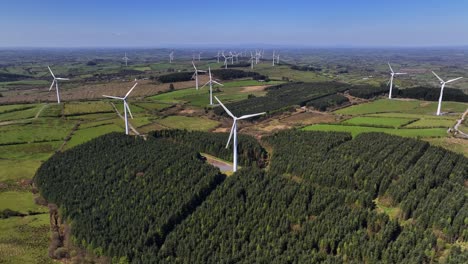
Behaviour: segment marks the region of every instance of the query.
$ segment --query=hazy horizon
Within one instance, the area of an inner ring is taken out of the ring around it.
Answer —
[[[94,48],[98,47],[113,48],[169,48],[263,46],[300,48],[347,47],[367,48],[372,47],[453,47],[468,46],[468,35],[464,33],[468,25],[468,2],[454,2],[442,4],[438,1],[428,0],[380,2],[368,0],[346,1],[335,0],[318,3],[307,1],[291,1],[289,4],[239,0],[235,4],[209,0],[201,3],[188,1],[157,2],[145,0],[134,3],[122,1],[92,1],[86,0],[77,2],[17,0],[4,5],[0,9],[0,29],[5,37],[0,40],[0,47],[53,48]]]

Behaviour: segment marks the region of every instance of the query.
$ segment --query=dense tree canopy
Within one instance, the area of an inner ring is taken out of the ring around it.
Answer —
[[[253,138],[246,137],[241,140],[247,143],[239,149],[246,166],[232,176],[227,178],[200,158],[199,152],[205,152],[225,158],[229,156],[223,147],[227,134],[176,131],[154,132],[147,140],[116,134],[107,135],[62,153],[56,154],[39,169],[35,179],[42,193],[49,201],[57,203],[66,217],[71,221],[75,240],[94,251],[115,257],[125,256],[134,263],[344,263],[427,263],[437,260],[444,255],[448,263],[463,263],[467,256],[466,250],[455,245],[468,241],[468,206],[465,185],[468,179],[468,161],[465,157],[417,140],[377,133],[361,134],[353,139],[350,134],[334,132],[285,131],[263,138],[262,142],[271,152],[269,166],[262,170],[255,165],[267,155]]]

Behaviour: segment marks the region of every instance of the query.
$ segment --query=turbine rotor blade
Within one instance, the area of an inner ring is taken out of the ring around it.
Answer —
[[[236,118],[224,105],[216,96],[213,97],[219,102],[222,107],[226,112],[227,114],[231,116],[231,117],[235,119]]]
[[[71,80],[68,78],[56,78],[56,80]]]
[[[49,91],[51,91],[55,83],[55,79],[54,79],[50,87]]]
[[[397,75],[406,75],[408,73],[394,73]]]
[[[202,86],[199,88],[201,89],[205,87],[206,85],[210,83],[210,81],[207,82]]]
[[[221,86],[225,86],[224,85],[218,82],[213,80],[212,82]]]
[[[434,75],[438,78],[440,82],[444,82],[442,78],[441,78],[433,71],[432,70],[433,75]]]
[[[127,93],[124,97],[125,100],[128,96],[137,85],[139,83],[135,83],[134,85]]]
[[[459,78],[452,79],[447,81],[446,83],[448,83],[456,81],[463,78],[464,77],[457,77]]]
[[[234,119],[232,127],[230,133],[226,146],[226,150],[228,148],[230,141],[232,137],[235,126],[236,120]]]
[[[244,115],[238,118],[240,120],[249,118],[262,115],[266,114],[266,112],[261,112],[263,113],[252,114],[248,115]]]
[[[128,104],[124,99],[124,107],[126,107],[129,113],[131,118],[133,119],[133,116]]]
[[[389,62],[388,61],[388,65],[392,73],[394,73],[394,72]]]
[[[103,95],[103,97],[114,99],[123,100],[124,98],[113,96]]]
[[[48,65],[48,68],[50,72],[54,79],[55,79],[55,76],[52,71],[50,67]]]

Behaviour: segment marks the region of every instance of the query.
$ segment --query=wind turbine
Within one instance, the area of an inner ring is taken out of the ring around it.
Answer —
[[[220,53],[220,51],[218,51],[217,54],[217,63],[219,63]]]
[[[280,58],[280,54],[277,54],[277,59],[276,64],[279,64]]]
[[[252,53],[251,51],[251,57],[249,61],[251,62],[251,69],[255,68],[254,67],[254,62],[255,58]]]
[[[127,110],[133,120],[133,116],[126,100],[129,95],[132,91],[137,85],[139,83],[135,83],[134,85],[127,93],[124,97],[120,97],[104,95],[102,96],[113,99],[121,100],[123,101],[124,109],[125,128],[126,135],[130,134],[129,133],[129,129],[127,112]]]
[[[67,78],[61,78],[55,77],[55,76],[52,71],[50,67],[48,65],[48,68],[50,72],[53,77],[54,78],[49,90],[50,91],[51,91],[55,83],[56,89],[57,99],[57,103],[60,104],[60,99],[59,88],[58,81],[61,80],[70,80]]]
[[[208,83],[209,84],[210,100],[210,105],[213,105],[213,101],[212,90],[213,83],[217,84],[221,86],[225,86],[224,85],[212,79],[212,76],[210,66],[209,68],[209,81],[202,86],[201,88],[205,87]]]
[[[237,121],[249,118],[266,114],[266,112],[254,114],[246,115],[239,117],[234,116],[222,103],[215,95],[215,98],[226,112],[227,114],[233,118],[233,123],[228,141],[226,147],[227,149],[228,147],[231,139],[233,136],[233,172],[237,172]]]
[[[199,83],[198,80],[198,75],[199,71],[201,73],[206,73],[206,71],[198,70],[195,65],[193,61],[192,60],[192,64],[195,70],[194,75],[193,73],[192,79],[195,79],[196,83],[196,89],[198,90]]]
[[[227,68],[227,63],[228,57],[225,56],[224,52],[222,52],[222,55],[224,59],[224,64],[226,70]]]
[[[275,62],[276,56],[275,55],[275,51],[273,51],[273,57],[272,62],[272,66],[275,66]]]
[[[128,66],[127,64],[129,59],[127,56],[126,52],[125,55],[122,59],[125,61],[125,65]]]
[[[169,54],[169,61],[171,64],[174,58],[174,51],[170,51],[172,52]]]
[[[199,52],[198,55],[198,61],[202,60],[201,59],[201,56],[202,52]]]
[[[437,113],[438,117],[440,114],[441,107],[443,95],[443,91],[446,84],[449,83],[456,81],[463,78],[464,77],[460,77],[446,81],[445,81],[441,78],[433,71],[431,72],[439,79],[441,86],[441,90],[438,104]]]
[[[390,81],[390,86],[389,95],[389,99],[392,99],[392,95],[393,81],[395,75],[404,75],[408,73],[395,73],[392,68],[389,62],[388,65],[391,71],[390,76],[391,74]]]

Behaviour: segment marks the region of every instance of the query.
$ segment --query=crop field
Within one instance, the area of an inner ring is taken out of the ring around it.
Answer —
[[[380,127],[384,127],[397,128],[416,120],[416,119],[405,118],[381,117],[371,117],[361,116],[359,117],[355,117],[348,120],[343,121],[342,124],[348,125],[371,126]]]
[[[76,115],[82,115],[96,113],[104,113],[113,112],[114,110],[112,106],[107,102],[101,101],[92,101],[92,102],[70,103],[65,103],[64,106],[64,114],[65,116]]]
[[[406,137],[420,138],[433,137],[443,137],[447,135],[447,129],[441,128],[408,129],[398,129],[386,128],[374,127],[356,126],[352,126],[332,124],[319,124],[308,126],[303,128],[303,130],[312,131],[326,131],[347,132],[351,133],[354,137],[359,134],[369,132],[380,132]]]
[[[156,122],[161,125],[168,128],[177,129],[198,130],[203,131],[207,131],[213,129],[220,124],[216,121],[214,121],[206,118],[198,117],[173,116],[172,116],[170,116],[165,118],[157,120]]]

